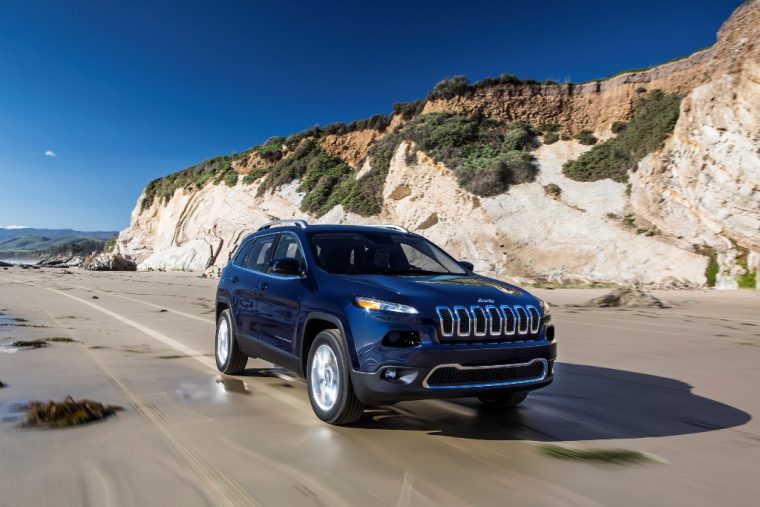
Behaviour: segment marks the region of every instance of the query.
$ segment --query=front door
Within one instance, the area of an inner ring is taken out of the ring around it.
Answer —
[[[260,339],[277,348],[289,353],[294,354],[293,346],[299,317],[300,301],[306,279],[299,275],[284,276],[268,273],[262,275],[258,285],[257,300],[256,336]],[[300,243],[295,235],[291,233],[281,233],[271,259],[290,258],[299,261],[301,273],[305,273],[306,268]]]

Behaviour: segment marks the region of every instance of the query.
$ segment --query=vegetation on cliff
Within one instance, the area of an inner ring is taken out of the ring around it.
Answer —
[[[672,132],[678,118],[682,95],[664,93],[659,90],[654,90],[640,96],[635,102],[633,116],[626,126],[615,125],[615,130],[619,131],[618,136],[598,144],[575,160],[566,162],[563,168],[564,174],[572,179],[580,181],[593,181],[609,178],[618,182],[627,182],[629,170],[635,170],[638,163],[644,156],[659,149],[664,141]]]
[[[382,137],[369,150],[371,170],[357,180],[355,171],[339,158],[327,155],[319,145],[319,133],[312,131],[317,137],[302,138],[293,152],[277,162],[269,169],[257,171],[255,177],[246,177],[243,182],[250,183],[266,175],[258,190],[259,195],[293,181],[300,180],[299,191],[306,193],[301,205],[302,211],[322,215],[340,203],[348,211],[367,216],[379,213],[382,207],[382,191],[393,154],[403,141],[411,142],[416,148],[453,171],[462,187],[478,195],[489,196],[505,192],[512,184],[535,180],[537,167],[529,151],[535,147],[535,131],[529,126],[520,122],[506,123],[490,120],[478,115],[467,116],[450,113],[432,113],[418,116],[399,129]],[[415,154],[410,154],[411,163]]]
[[[148,209],[157,198],[166,203],[178,188],[201,188],[210,181],[217,185],[223,182],[228,186],[234,186],[237,182],[238,176],[232,167],[232,161],[243,159],[245,155],[218,156],[183,170],[152,181],[146,186],[141,206],[142,211]]]

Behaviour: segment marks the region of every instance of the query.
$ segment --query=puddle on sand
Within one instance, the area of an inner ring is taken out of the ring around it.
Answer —
[[[15,401],[0,402],[0,423],[20,423],[24,421],[26,416],[25,411],[28,405],[28,402],[15,400]]]
[[[235,393],[249,395],[251,394],[246,385],[244,381],[236,378],[221,375],[216,377],[216,383],[224,387],[225,391]]]

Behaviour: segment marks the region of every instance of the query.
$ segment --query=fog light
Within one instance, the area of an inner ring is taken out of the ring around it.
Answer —
[[[385,380],[391,381],[396,379],[397,375],[397,372],[395,368],[387,368],[383,373]]]

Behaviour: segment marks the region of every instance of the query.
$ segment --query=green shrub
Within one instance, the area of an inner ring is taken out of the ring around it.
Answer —
[[[117,239],[118,241],[118,233],[116,233],[109,239],[104,243],[103,250],[106,253],[111,253],[115,250]]]
[[[554,183],[550,183],[542,187],[546,195],[553,198],[559,198],[562,192],[561,187]]]
[[[282,152],[286,138],[280,136],[269,138],[265,144],[260,146],[255,149],[264,160],[270,163],[276,162],[282,158]]]
[[[158,198],[165,204],[177,189],[194,187],[201,188],[211,180],[217,185],[223,180],[227,172],[231,170],[231,158],[226,156],[218,156],[183,170],[149,182],[144,191],[144,197],[141,203],[141,209],[146,211]]]
[[[717,260],[717,254],[713,248],[707,245],[695,245],[694,249],[697,253],[708,257],[708,264],[705,271],[706,283],[707,287],[713,287],[716,285],[717,275],[720,269]]]
[[[468,96],[472,94],[473,88],[469,83],[466,77],[462,76],[455,76],[451,78],[439,81],[428,95],[427,100],[450,99],[459,96]]]
[[[558,123],[540,123],[537,128],[538,131],[545,134],[550,133],[558,133],[561,127]]]
[[[251,184],[267,174],[269,172],[269,168],[255,168],[257,169],[252,169],[249,173],[244,176],[243,180],[243,184]]]
[[[339,158],[327,155],[322,149],[318,148],[312,152],[312,155],[308,161],[298,190],[306,193],[301,204],[301,210],[315,214],[321,215],[328,211],[333,206],[327,207],[333,192],[346,178],[354,179],[354,170]]]
[[[416,148],[424,152],[453,171],[462,187],[478,195],[491,196],[504,192],[513,184],[532,181],[537,171],[534,158],[527,152],[535,146],[535,132],[526,124],[519,122],[508,124],[491,120],[475,115],[470,117],[449,113],[435,113],[420,116],[405,126],[400,132],[403,138],[414,142]]]
[[[229,170],[228,172],[224,174],[223,182],[229,187],[233,187],[237,184],[239,175],[233,170]]]
[[[365,216],[377,215],[382,209],[382,191],[394,152],[403,139],[401,131],[391,134],[387,134],[372,145],[369,151],[371,166],[370,171],[358,180],[352,179],[337,189],[336,201],[339,198],[345,210]]]
[[[611,128],[611,132],[615,134],[619,134],[627,128],[627,123],[625,122],[620,121],[616,121],[612,123]]]
[[[424,106],[426,102],[424,99],[417,100],[417,101],[401,103],[397,103],[393,105],[393,114],[401,115],[405,120],[409,120],[417,116],[422,113]]]
[[[593,145],[597,143],[597,139],[594,135],[593,132],[587,129],[584,129],[576,133],[575,138],[577,140],[584,145]]]
[[[543,135],[543,143],[548,145],[556,142],[560,139],[559,138],[558,134],[554,132],[550,132]]]
[[[634,170],[641,159],[648,154],[660,148],[663,142],[671,133],[678,118],[682,96],[674,94],[666,94],[658,90],[654,90],[638,98],[634,106],[634,113],[626,128],[616,137],[599,144],[582,155],[576,160],[567,162],[563,167],[564,174],[570,178],[580,181],[593,181],[609,178],[618,182],[626,182],[628,178],[627,171]]]
[[[268,172],[267,177],[258,188],[257,195],[263,195],[266,190],[270,189],[274,189],[301,178],[306,172],[308,163],[320,149],[317,140],[310,138],[306,138],[301,141],[290,156],[279,161]]]
[[[472,87],[474,89],[480,89],[500,85],[518,85],[524,82],[514,75],[506,74],[502,74],[498,77],[494,78],[486,78],[479,81],[475,83]]]
[[[734,245],[737,250],[738,254],[735,260],[736,264],[744,270],[744,273],[739,275],[737,279],[738,288],[749,288],[753,289],[756,288],[756,277],[757,273],[756,270],[752,270],[748,263],[749,251],[741,247]]]

